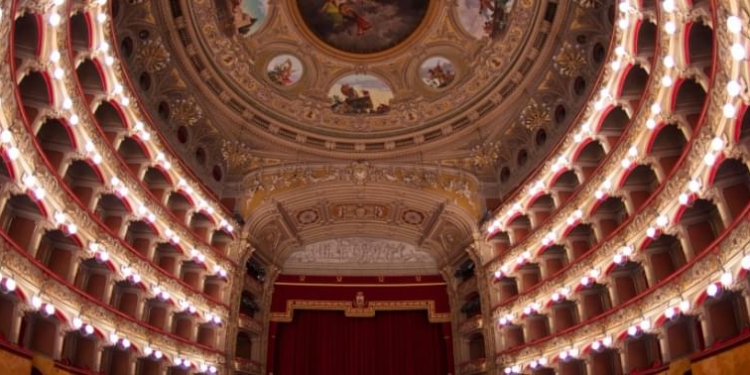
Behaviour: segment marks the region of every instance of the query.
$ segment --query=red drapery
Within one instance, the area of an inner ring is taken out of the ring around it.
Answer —
[[[442,375],[449,373],[447,343],[449,336],[443,334],[444,326],[449,329],[447,324],[436,324],[428,322],[426,311],[381,311],[372,318],[348,318],[340,311],[306,311],[296,311],[292,323],[279,323],[275,337],[273,374],[278,375]]]

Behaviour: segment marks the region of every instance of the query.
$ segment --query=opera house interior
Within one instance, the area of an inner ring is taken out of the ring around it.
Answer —
[[[0,374],[472,375],[747,374],[750,361],[750,2],[741,0],[0,0]]]

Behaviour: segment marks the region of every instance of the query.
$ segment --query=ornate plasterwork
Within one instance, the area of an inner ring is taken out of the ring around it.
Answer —
[[[360,267],[364,265],[376,265],[388,267],[388,265],[399,267],[405,264],[419,264],[429,267],[435,267],[435,261],[429,254],[418,250],[414,245],[396,241],[358,237],[352,238],[339,238],[307,245],[303,249],[292,254],[287,260],[285,267],[294,267],[296,263],[307,264],[315,263],[319,265],[334,264],[346,267]]]

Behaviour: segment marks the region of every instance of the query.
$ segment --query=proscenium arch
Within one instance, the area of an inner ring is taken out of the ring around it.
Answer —
[[[243,204],[245,223],[242,233],[256,253],[283,272],[283,265],[291,254],[307,245],[327,240],[358,237],[392,240],[408,244],[433,256],[437,265],[436,273],[467,246],[473,242],[481,209],[476,190],[479,184],[473,176],[444,168],[432,170],[420,169],[422,176],[430,175],[432,179],[422,179],[423,183],[414,183],[412,172],[405,169],[386,178],[375,178],[371,173],[379,169],[368,165],[365,169],[367,177],[355,176],[356,167],[342,166],[341,170],[352,175],[329,179],[319,175],[311,180],[288,184],[279,184],[282,188],[270,188],[270,182],[289,176],[289,167],[274,170],[266,169],[258,174],[247,176],[248,186],[254,186],[254,191],[245,196]],[[331,210],[341,206],[348,206],[346,215],[338,217]],[[382,217],[374,219],[373,210],[378,206]],[[359,213],[353,213],[358,206]]]

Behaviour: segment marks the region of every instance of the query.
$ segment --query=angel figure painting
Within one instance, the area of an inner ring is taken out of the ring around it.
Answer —
[[[297,5],[303,20],[312,33],[325,43],[335,48],[346,52],[363,54],[374,53],[386,50],[402,42],[414,32],[421,23],[427,11],[429,0],[297,0]]]
[[[277,56],[270,60],[267,66],[267,75],[272,82],[280,86],[290,86],[299,81],[303,73],[303,68],[301,62],[294,56],[287,54],[283,54]]]

